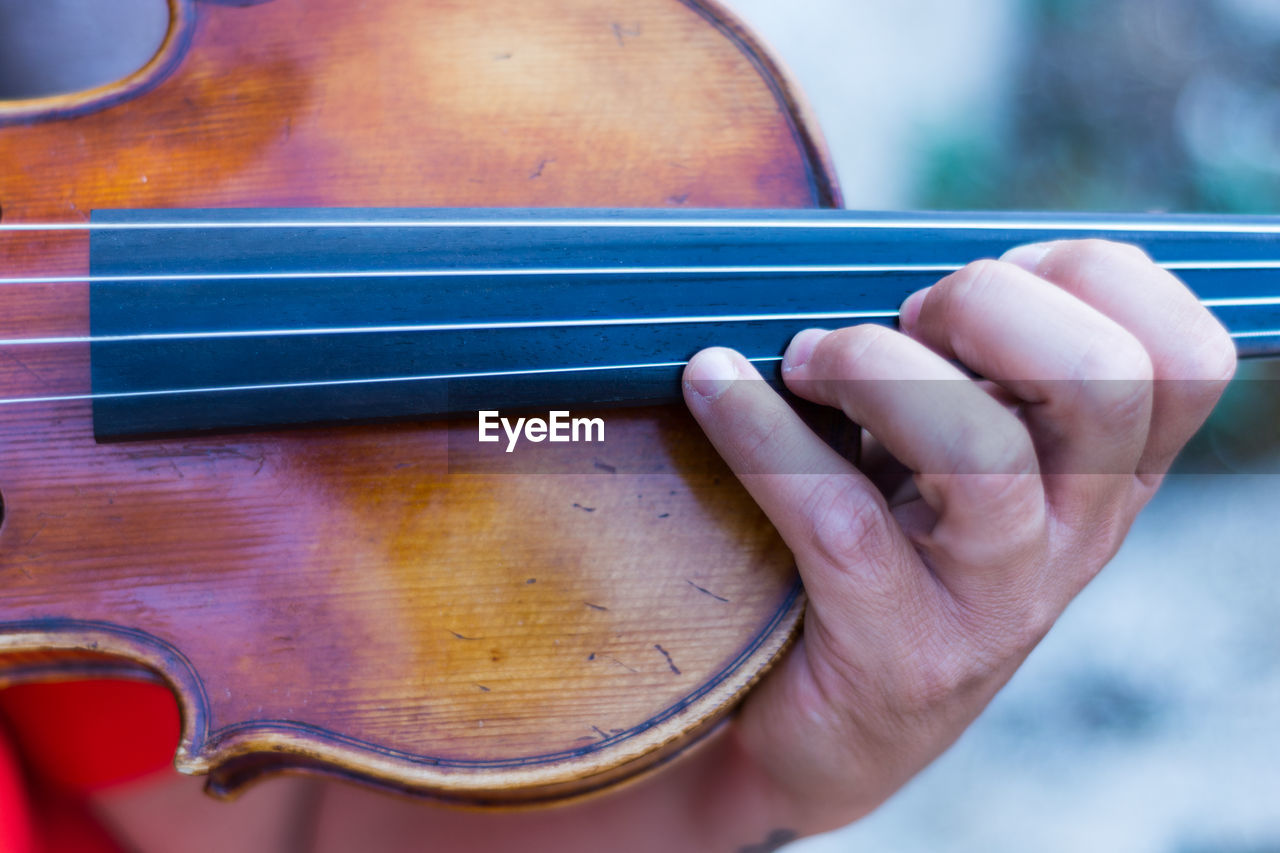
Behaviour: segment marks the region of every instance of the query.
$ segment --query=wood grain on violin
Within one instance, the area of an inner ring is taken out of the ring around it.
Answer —
[[[610,413],[609,456],[589,475],[469,473],[460,448],[475,424],[416,423],[112,444],[95,444],[88,401],[10,405],[0,415],[0,479],[6,515],[0,533],[0,637],[8,682],[133,667],[170,683],[184,714],[178,769],[211,774],[211,789],[227,793],[262,771],[293,766],[348,774],[390,787],[470,802],[528,802],[594,789],[653,764],[714,723],[787,644],[803,606],[790,558],[770,526],[678,408]],[[492,0],[488,2],[279,0],[249,6],[172,0],[172,30],[156,60],[129,80],[91,93],[0,105],[0,224],[83,221],[94,208],[317,206],[830,206],[839,200],[820,143],[775,65],[721,8],[692,0]],[[87,283],[5,285],[0,337],[87,335]],[[39,397],[90,385],[87,344],[0,350],[2,397]],[[0,232],[0,269],[8,279],[88,274],[87,232]]]

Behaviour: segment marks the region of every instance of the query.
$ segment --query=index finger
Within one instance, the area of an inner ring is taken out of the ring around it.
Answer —
[[[850,625],[850,630],[885,631],[885,602],[924,601],[930,592],[927,572],[876,487],[808,428],[801,418],[762,378],[746,359],[730,349],[712,348],[696,355],[685,370],[684,392],[687,404],[717,450],[776,527],[796,557],[813,606],[834,624]],[[922,625],[898,624],[902,630],[924,630]]]

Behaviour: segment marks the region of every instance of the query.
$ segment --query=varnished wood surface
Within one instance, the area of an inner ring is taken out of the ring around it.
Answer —
[[[529,801],[592,789],[651,763],[720,715],[786,643],[802,607],[788,552],[679,408],[607,414],[608,440],[593,474],[510,475],[467,461],[474,424],[422,423],[154,442],[95,445],[85,401],[0,408],[0,481],[6,514],[0,533],[0,645],[15,654],[5,680],[51,676],[48,651],[75,650],[68,672],[82,672],[96,653],[134,661],[172,684],[185,717],[178,769],[213,774],[213,788],[227,792],[265,768],[321,766],[408,790],[477,802]],[[167,75],[76,116],[37,121],[36,105],[8,105],[0,141],[0,206],[4,223],[79,221],[94,207],[555,205],[796,207],[831,203],[835,195],[816,144],[767,63],[715,9],[668,0],[505,0],[352,4],[335,0],[279,0],[251,7],[175,3],[189,45]],[[5,286],[0,331],[6,337],[87,333],[87,287],[82,284]],[[3,397],[82,393],[88,388],[88,347],[0,349]],[[86,234],[0,234],[0,267],[8,277],[86,273]]]

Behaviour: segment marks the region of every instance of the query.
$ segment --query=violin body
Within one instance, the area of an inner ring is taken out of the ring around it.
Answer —
[[[512,474],[470,458],[474,418],[109,443],[95,441],[89,400],[13,404],[0,409],[0,684],[108,675],[162,680],[172,689],[183,717],[178,770],[209,775],[209,789],[226,795],[266,771],[325,770],[407,792],[472,803],[536,802],[595,790],[654,765],[708,731],[788,645],[804,604],[789,552],[680,407],[612,411],[593,474]],[[839,197],[817,136],[777,67],[721,8],[694,0],[391,0],[358,6],[338,0],[277,0],[251,5],[171,0],[172,28],[156,60],[122,83],[87,93],[0,105],[0,224],[83,221],[94,208],[419,206],[834,207]],[[0,338],[88,335],[89,284],[75,282],[4,286]],[[0,398],[72,395],[89,390],[89,345],[0,349]],[[11,278],[88,276],[88,231],[0,231],[0,275]]]

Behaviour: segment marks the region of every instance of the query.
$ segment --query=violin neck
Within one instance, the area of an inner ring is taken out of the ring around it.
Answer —
[[[1280,353],[1280,218],[1153,215],[874,213],[840,211],[492,210],[309,210],[106,211],[95,213],[91,225],[92,371],[96,432],[106,438],[316,422],[474,413],[480,408],[576,407],[676,401],[682,364],[698,349],[714,344],[736,347],[771,377],[790,337],[802,328],[872,322],[894,325],[903,298],[975,258],[996,257],[1017,244],[1055,239],[1097,237],[1135,242],[1185,281],[1233,333],[1242,356]]]

